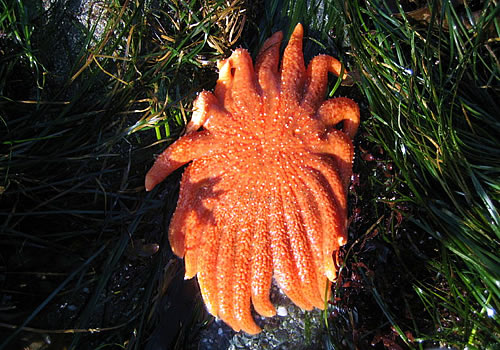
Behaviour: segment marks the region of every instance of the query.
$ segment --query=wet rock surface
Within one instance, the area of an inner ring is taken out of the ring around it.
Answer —
[[[323,318],[324,311],[317,309],[310,311],[303,311],[295,305],[273,284],[271,295],[271,300],[276,307],[277,313],[274,317],[266,318],[254,314],[255,322],[262,328],[262,332],[256,335],[249,335],[244,332],[235,332],[223,322],[217,319],[210,323],[201,333],[201,337],[198,346],[198,350],[213,350],[226,349],[230,350],[241,349],[259,350],[264,349],[293,349],[297,350],[314,349],[320,349],[324,347],[322,343],[325,336],[325,328]],[[328,312],[334,307],[330,305]]]

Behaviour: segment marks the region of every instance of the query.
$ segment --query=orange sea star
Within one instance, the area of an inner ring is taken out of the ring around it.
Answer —
[[[295,29],[286,48],[279,68],[279,50],[283,33],[277,32],[266,41],[258,54],[254,68],[250,54],[244,49],[236,49],[229,58],[218,63],[219,77],[214,93],[202,91],[194,102],[194,112],[185,134],[161,154],[146,176],[145,186],[148,191],[176,169],[189,162],[182,178],[178,204],[170,225],[169,238],[174,254],[185,258],[186,278],[197,276],[203,298],[210,313],[221,318],[234,329],[253,334],[261,331],[251,316],[251,303],[258,314],[269,317],[277,313],[269,298],[272,277],[294,303],[304,309],[324,308],[324,294],[328,283],[336,278],[336,269],[333,257],[346,242],[347,216],[346,190],[351,176],[353,153],[352,139],[359,125],[359,107],[349,98],[335,98],[324,101],[329,71],[340,76],[341,64],[331,56],[321,55],[313,57],[306,70],[302,50],[303,27],[299,24]],[[342,121],[342,129],[334,128]]]

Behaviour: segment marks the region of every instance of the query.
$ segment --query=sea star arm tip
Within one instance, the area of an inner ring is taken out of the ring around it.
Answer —
[[[343,126],[341,130],[348,135],[350,139],[353,139],[358,129],[360,122],[360,110],[358,105],[351,99],[344,97],[337,97],[324,101],[317,110],[317,117],[324,123],[326,127],[331,127],[343,121]]]

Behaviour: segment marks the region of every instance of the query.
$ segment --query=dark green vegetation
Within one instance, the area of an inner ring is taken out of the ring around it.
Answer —
[[[356,140],[355,182],[351,188],[351,220],[350,241],[344,250],[341,276],[335,290],[335,305],[325,317],[328,334],[323,345],[328,348],[423,348],[439,344],[471,349],[494,348],[500,341],[498,314],[500,298],[500,235],[498,214],[500,155],[499,61],[500,9],[493,1],[456,2],[444,1],[334,1],[329,6],[316,1],[267,1],[247,7],[241,2],[208,1],[158,1],[145,8],[132,1],[90,3],[88,19],[78,21],[74,9],[63,8],[62,1],[45,10],[41,1],[0,0],[0,225],[0,285],[1,291],[0,348],[9,348],[15,344],[43,344],[49,336],[53,347],[142,349],[147,342],[175,342],[178,349],[193,343],[206,318],[201,307],[191,307],[197,298],[193,284],[182,284],[182,268],[167,247],[166,226],[174,206],[179,172],[150,194],[142,189],[144,175],[153,157],[181,133],[197,90],[213,88],[216,79],[215,62],[239,44],[255,54],[264,39],[280,28],[289,34],[298,20],[306,27],[306,60],[319,52],[331,54],[345,62],[356,86],[337,88],[336,95],[346,95],[361,103],[363,124]]]

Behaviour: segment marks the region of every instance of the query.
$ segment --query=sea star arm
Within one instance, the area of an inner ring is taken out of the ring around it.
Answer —
[[[193,111],[190,122],[186,126],[186,134],[196,131],[203,125],[204,125],[209,117],[209,110],[211,106],[216,104],[217,100],[214,95],[207,91],[202,91],[194,101],[193,104]],[[215,109],[215,112],[213,112],[216,117],[220,116],[217,109]]]
[[[146,191],[150,191],[159,183],[165,179],[168,175],[178,168],[192,160],[206,154],[206,149],[210,144],[210,137],[207,131],[200,131],[202,132],[192,133],[180,138],[166,149],[156,160],[153,166],[146,175],[145,182]]]
[[[360,123],[360,111],[358,105],[350,99],[345,97],[336,97],[338,98],[329,99],[322,103],[317,112],[317,115],[327,127],[331,127],[343,121],[342,131],[349,136],[349,138],[353,139],[356,133]]]
[[[251,314],[251,280],[252,247],[255,236],[254,221],[252,206],[247,205],[243,210],[242,221],[242,226],[238,233],[237,238],[235,252],[234,275],[233,301],[234,309],[234,317],[240,328],[250,334],[254,334],[259,333],[261,329],[255,323]]]
[[[342,179],[345,189],[347,189],[352,172],[352,161],[354,154],[354,148],[352,143],[352,139],[357,131],[359,124],[359,108],[356,103],[347,98],[340,97],[325,101],[319,108],[314,119],[307,126],[303,128],[303,133],[307,135],[312,135],[313,137],[304,138],[306,144],[312,152],[331,156],[336,161],[336,166]],[[335,125],[343,123],[341,130],[335,129]],[[313,122],[318,121],[322,126],[321,128],[316,127]],[[326,128],[326,132],[322,131]]]
[[[279,54],[280,44],[283,36],[282,32],[276,32],[268,39],[264,43],[256,59],[255,70],[259,85],[262,91],[262,95],[264,110],[265,115],[272,115],[273,111],[277,111],[280,87],[278,67],[279,63]]]
[[[217,257],[219,249],[218,230],[217,226],[211,226],[209,225],[203,233],[203,249],[200,250],[200,254],[198,264],[203,267],[197,274],[198,281],[203,299],[209,313],[215,316],[218,314],[217,293],[218,295],[216,278],[217,268]]]
[[[315,153],[331,157],[335,163],[334,167],[337,169],[345,189],[346,191],[352,174],[352,161],[354,154],[354,150],[352,142],[348,135],[341,131],[336,129],[329,130],[321,137],[320,142],[309,142],[308,144],[311,150]]]
[[[323,241],[322,245],[324,262],[323,265],[325,273],[329,280],[334,281],[336,278],[336,268],[333,262],[332,256],[332,252],[337,251],[341,245],[346,244],[347,206],[344,189],[340,177],[331,165],[325,164],[325,159],[319,158],[311,154],[311,158],[305,168],[309,174],[305,177],[317,200],[320,216],[323,225],[329,228],[330,232],[326,232],[323,237]]]
[[[259,118],[259,114],[261,111],[261,97],[257,89],[255,73],[251,57],[247,50],[241,49],[236,49],[230,57],[231,66],[234,70],[233,84],[231,92],[235,107],[237,108],[236,114],[245,118],[245,120],[252,120]]]
[[[202,91],[193,103],[193,113],[190,121],[186,127],[186,133],[188,134],[197,130],[202,127],[212,132],[216,132],[229,135],[235,135],[237,130],[242,127],[241,122],[232,117],[232,114],[228,112],[221,106],[219,101],[215,95],[207,91]]]
[[[229,58],[223,61],[219,65],[219,77],[215,91],[215,95],[228,111],[235,117],[242,117],[246,120],[251,120],[260,117],[254,113],[259,113],[261,108],[261,98],[256,86],[256,80],[252,60],[248,52],[243,49],[236,49]]]
[[[328,71],[336,75],[336,76],[340,76],[341,70],[341,63],[336,59],[327,55],[318,55],[312,59],[307,68],[307,75],[305,93],[301,105],[309,111],[312,112],[316,110],[325,97],[328,79]]]
[[[346,191],[352,174],[352,160],[354,156],[354,148],[352,143],[352,139],[356,133],[359,125],[360,119],[359,108],[355,102],[350,99],[342,97],[331,99],[322,103],[317,113],[317,119],[321,120],[327,129],[327,133],[323,137],[323,142],[320,142],[313,146],[317,152],[329,154],[334,158]],[[341,131],[334,128],[339,122],[343,123]]]
[[[234,293],[233,289],[234,283],[234,266],[236,257],[235,253],[238,230],[238,219],[242,216],[234,202],[233,196],[225,196],[221,200],[224,204],[224,206],[221,205],[216,212],[219,234],[219,250],[217,258],[216,278],[217,292],[218,290],[216,302],[218,306],[218,316],[236,331],[240,331],[240,327],[233,314],[233,297]]]
[[[316,255],[321,272],[330,280],[334,281],[336,277],[336,268],[333,263],[332,256],[332,252],[338,249],[339,246],[338,237],[342,235],[342,224],[338,214],[340,209],[330,190],[329,190],[324,177],[319,176],[318,171],[311,168],[306,168],[303,172],[303,181],[308,187],[310,196],[305,199],[309,202],[303,204],[301,208],[308,208],[313,211],[313,216],[309,217],[309,221],[305,221],[309,228],[308,233],[311,242],[316,242],[315,249],[320,251]],[[318,223],[315,221],[319,219],[319,228]]]
[[[222,193],[218,186],[227,167],[227,162],[224,162],[224,156],[219,156],[220,162],[210,162],[204,159],[196,160],[186,168],[181,181],[178,203],[169,227],[169,239],[173,252],[178,256],[185,259],[185,279],[193,278],[199,270],[198,263],[201,248],[203,250],[203,235],[208,226],[215,226],[216,224],[213,210],[218,198]]]
[[[261,330],[254,321],[250,311],[251,295],[251,286],[249,282],[251,275],[252,252],[255,232],[254,225],[255,219],[252,215],[254,206],[253,193],[245,190],[245,186],[238,184],[239,189],[228,194],[224,201],[225,209],[219,219],[222,237],[217,264],[217,286],[219,290],[218,299],[218,316],[236,330],[241,329],[250,334],[256,334]]]
[[[283,201],[283,207],[285,215],[285,224],[287,228],[288,237],[292,254],[300,281],[300,289],[305,298],[315,307],[322,308],[324,304],[319,292],[317,274],[317,269],[310,244],[308,240],[304,224],[300,215],[299,208],[297,204],[297,199],[291,187],[297,187],[296,183],[284,186],[284,191],[285,197]]]
[[[231,94],[231,90],[233,83],[233,76],[231,63],[229,58],[218,62],[217,64],[219,71],[219,75],[214,92],[215,95],[220,102],[228,112],[233,113],[235,110],[233,104],[233,100]]]
[[[230,303],[231,298],[228,294],[232,289],[228,283],[232,282],[233,274],[231,270],[234,258],[234,244],[237,231],[234,225],[236,221],[232,217],[232,210],[237,208],[234,196],[238,195],[232,190],[236,182],[234,172],[226,172],[223,176],[220,186],[221,193],[218,194],[216,201],[212,210],[214,217],[214,225],[209,225],[203,234],[203,249],[201,249],[198,263],[199,269],[197,276],[203,298],[209,312],[214,316],[218,316],[230,325],[234,330],[240,330],[232,314],[232,306]],[[233,168],[228,165],[228,169]]]
[[[228,148],[228,144],[224,140],[218,139],[213,137],[208,130],[203,130],[185,135],[168,147],[156,160],[152,167],[146,175],[145,182],[145,187],[147,191],[152,190],[156,185],[162,181],[175,170],[192,160],[220,153],[226,152]]]
[[[325,290],[328,293],[326,297],[329,297],[329,289],[326,287],[330,285],[325,272],[324,261],[325,261],[322,243],[325,232],[318,219],[316,217],[319,210],[311,211],[311,202],[302,194],[298,194],[297,196],[300,213],[304,224],[304,228],[311,246],[316,265],[317,283],[318,292],[321,298],[325,297]],[[322,304],[316,307],[324,310],[324,305]]]
[[[298,306],[306,310],[311,310],[313,305],[303,294],[301,289],[296,287],[302,285],[299,278],[292,254],[287,229],[284,220],[285,212],[284,214],[281,192],[281,183],[277,187],[277,193],[269,199],[269,209],[268,222],[269,234],[271,241],[271,248],[273,259],[274,278],[284,293]]]
[[[204,295],[205,300],[210,304],[209,311],[223,320],[236,331],[241,329],[250,334],[257,334],[261,330],[255,323],[250,312],[251,286],[248,282],[251,273],[252,243],[254,233],[253,226],[254,217],[249,217],[252,208],[245,203],[246,199],[242,197],[241,189],[228,192],[219,198],[219,205],[214,209],[217,225],[217,237],[210,237],[218,241],[217,247],[212,246],[210,242],[207,243],[216,255],[215,268],[211,267],[211,277],[206,274],[204,266],[198,275],[203,290],[210,292],[208,295]]]
[[[302,169],[298,166],[292,165],[293,170],[297,175],[297,181],[293,193],[297,203],[297,212],[301,215],[302,222],[315,262],[318,285],[318,291],[320,296],[324,296],[327,280],[324,265],[325,257],[324,259],[323,245],[325,234],[331,234],[331,232],[325,232],[325,227],[330,227],[332,220],[326,217],[332,213],[331,207],[335,208],[335,203],[329,194],[325,193],[325,189],[309,171]],[[321,201],[322,205],[318,205]]]
[[[267,209],[266,202],[268,198],[264,198],[257,196],[254,208],[258,208],[256,215],[252,217],[256,218],[255,225],[255,234],[252,246],[251,279],[251,296],[252,302],[256,311],[263,316],[270,317],[275,315],[276,311],[269,298],[270,291],[273,273],[273,265],[270,239],[267,226],[267,221],[265,218],[267,214]]]
[[[276,32],[264,42],[256,58],[255,63],[255,71],[258,72],[264,67],[269,70],[276,74],[278,73],[279,53],[280,45],[284,34],[280,31]]]
[[[302,48],[303,28],[301,24],[297,24],[293,32],[283,55],[281,73],[281,94],[280,99],[281,101],[280,116],[287,117],[291,110],[295,109],[298,105],[302,97],[303,88],[306,74]]]
[[[186,240],[190,240],[186,236],[195,234],[199,237],[199,231],[200,221],[197,214],[201,207],[197,193],[201,186],[197,183],[191,181],[190,176],[192,167],[188,166],[183,175],[180,186],[181,190],[179,196],[178,203],[169,226],[169,240],[173,253],[180,257],[185,257],[185,268],[186,270],[185,278],[191,278],[197,272],[196,261],[185,256],[187,251],[199,250],[197,246],[190,247],[190,249],[186,249]],[[196,204],[196,210],[192,207]]]

